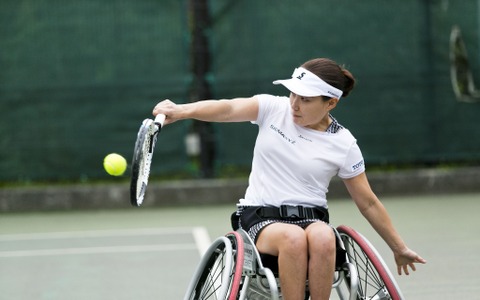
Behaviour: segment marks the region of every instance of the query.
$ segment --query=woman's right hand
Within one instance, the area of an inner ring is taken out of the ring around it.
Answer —
[[[182,109],[180,104],[179,106],[167,98],[166,100],[160,101],[154,108],[152,112],[154,116],[155,116],[159,114],[164,114],[166,117],[164,124],[165,125],[167,125],[172,123],[181,119],[181,113]]]

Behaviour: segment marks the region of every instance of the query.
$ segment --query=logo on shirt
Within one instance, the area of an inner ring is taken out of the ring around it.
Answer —
[[[296,141],[286,136],[281,129],[278,128],[272,124],[271,123],[270,128],[273,130],[277,133],[285,140],[292,144],[292,145],[296,143]]]
[[[308,138],[303,136],[304,135],[299,134],[301,135],[297,136],[301,139],[303,139],[309,142],[312,142],[312,140]]]
[[[362,160],[356,164],[352,166],[352,171],[355,171],[364,165],[364,160]]]

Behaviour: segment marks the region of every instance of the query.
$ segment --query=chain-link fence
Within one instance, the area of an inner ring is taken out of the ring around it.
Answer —
[[[286,94],[285,90],[270,83],[276,79],[289,77],[294,67],[313,57],[328,57],[346,65],[358,79],[358,85],[349,97],[342,100],[333,115],[356,135],[368,165],[480,161],[480,139],[476,137],[480,127],[480,104],[456,102],[450,79],[449,38],[453,25],[461,27],[473,74],[480,76],[480,1],[414,0],[403,1],[307,0],[303,1],[203,0],[208,6],[208,20],[199,31],[191,30],[199,20],[189,0],[144,0],[12,1],[0,2],[0,181],[78,180],[103,178],[102,160],[106,153],[115,152],[131,157],[137,130],[142,120],[148,116],[157,100],[168,98],[180,103],[192,101],[200,79],[214,98],[226,98],[264,93]],[[214,153],[209,157],[217,169],[249,168],[257,127],[248,123],[236,124],[215,124],[210,130]],[[163,132],[153,169],[153,174],[164,175],[184,173],[196,175],[197,170],[185,150],[184,139],[189,132],[200,129],[189,121],[170,126]],[[208,55],[208,67],[197,74],[191,66]],[[204,56],[195,54],[195,36],[202,33]]]

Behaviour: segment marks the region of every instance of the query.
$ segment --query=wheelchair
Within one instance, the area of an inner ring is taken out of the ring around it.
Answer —
[[[202,258],[194,273],[185,295],[185,300],[235,300],[277,300],[282,299],[281,290],[278,277],[278,265],[275,257],[259,253],[250,237],[244,230],[240,228],[216,239],[210,246]],[[337,237],[336,263],[332,295],[341,300],[371,300],[404,299],[397,283],[380,255],[368,240],[355,230],[347,226],[341,225],[336,228],[332,227]],[[307,278],[305,300],[310,299]]]

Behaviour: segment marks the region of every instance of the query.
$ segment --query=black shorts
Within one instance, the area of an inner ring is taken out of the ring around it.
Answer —
[[[267,226],[274,223],[283,223],[297,225],[304,229],[314,222],[323,222],[328,224],[329,220],[328,210],[324,208],[317,208],[324,213],[313,217],[291,217],[271,216],[263,217],[259,211],[262,207],[255,206],[240,206],[238,210],[232,214],[232,227],[234,230],[241,228],[246,231],[255,243],[256,243],[259,233]]]

